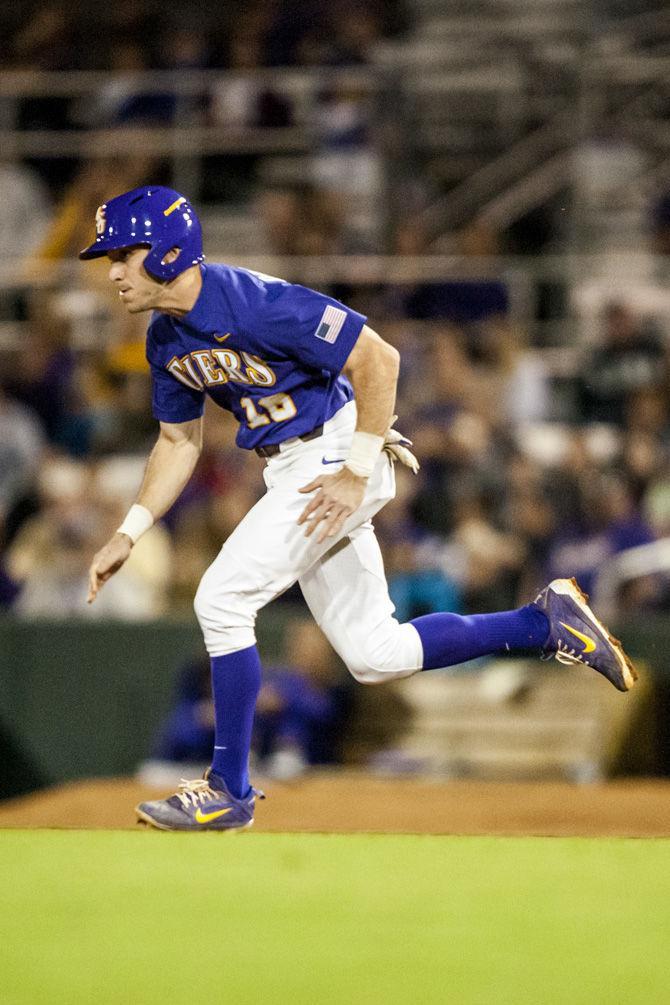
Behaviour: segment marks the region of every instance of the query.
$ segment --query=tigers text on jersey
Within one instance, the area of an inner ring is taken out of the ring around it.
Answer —
[[[306,434],[329,419],[353,396],[351,385],[340,373],[367,319],[335,300],[307,288],[247,270],[220,264],[201,265],[203,286],[195,305],[182,319],[156,312],[147,331],[147,358],[151,367],[153,414],[159,421],[178,423],[196,419],[203,414],[205,393],[222,407],[233,412],[240,423],[237,445],[249,449]]]

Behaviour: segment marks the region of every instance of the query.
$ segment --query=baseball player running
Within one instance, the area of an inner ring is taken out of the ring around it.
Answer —
[[[164,830],[227,830],[251,825],[257,794],[248,779],[248,754],[261,670],[254,630],[257,611],[297,581],[316,621],[357,681],[379,683],[497,653],[534,650],[543,657],[590,666],[623,692],[632,688],[637,675],[621,646],[595,616],[574,580],[555,579],[529,604],[517,610],[473,616],[437,612],[399,625],[388,595],[381,554],[370,519],[394,496],[394,460],[416,463],[400,435],[391,429],[400,355],[366,324],[366,318],[323,294],[269,276],[222,264],[204,264],[200,224],[190,202],[174,190],[154,186],[135,189],[110,200],[96,212],[96,239],[79,258],[109,257],[109,278],[128,312],[154,311],[147,331],[147,356],[151,371],[153,412],[161,427],[136,501],[116,533],[95,556],[91,564],[89,602],[128,558],[134,544],[174,503],[191,477],[201,449],[205,395],[238,418],[237,444],[264,457],[266,491],[227,540],[200,582],[194,604],[211,660],[216,726],[212,765],[203,779],[183,782],[171,797],[138,805],[139,820]]]

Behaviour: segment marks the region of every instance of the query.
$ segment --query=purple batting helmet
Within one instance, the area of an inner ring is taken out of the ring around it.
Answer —
[[[81,252],[78,257],[85,260],[105,256],[109,251],[137,245],[148,246],[150,250],[143,263],[147,272],[157,280],[170,281],[189,267],[204,261],[201,227],[197,216],[187,199],[174,190],[160,186],[146,186],[132,190],[114,198],[100,206],[96,214],[96,240]],[[164,258],[173,247],[181,252],[174,262],[164,263]]]

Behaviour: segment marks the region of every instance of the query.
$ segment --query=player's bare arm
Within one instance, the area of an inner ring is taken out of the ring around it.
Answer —
[[[379,451],[393,414],[399,368],[399,353],[368,326],[364,326],[347,360],[345,370],[354,390],[357,409],[357,421],[356,432],[369,436],[374,450],[375,438],[379,439]],[[311,535],[319,525],[318,542],[339,532],[347,517],[359,507],[363,500],[368,478],[347,463],[336,474],[320,476],[299,490],[304,493],[316,492],[299,517],[299,524],[307,523],[306,536]]]
[[[152,521],[159,519],[174,503],[191,477],[201,451],[202,443],[202,418],[182,423],[161,423],[159,437],[149,457],[145,474],[135,505],[147,511]],[[94,557],[89,572],[89,583],[88,604],[93,602],[103,584],[120,569],[128,558],[133,546],[133,537],[119,529]]]

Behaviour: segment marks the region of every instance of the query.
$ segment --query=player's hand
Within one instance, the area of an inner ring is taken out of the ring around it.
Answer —
[[[305,533],[306,537],[311,535],[320,524],[317,540],[320,543],[328,537],[333,537],[340,531],[345,521],[361,504],[364,497],[367,479],[354,475],[348,468],[344,467],[338,472],[331,475],[322,475],[300,489],[301,493],[317,492],[315,496],[307,505],[298,520],[298,524],[308,523]]]
[[[112,575],[118,571],[128,558],[132,549],[132,542],[126,535],[117,533],[109,541],[94,557],[89,570],[89,588],[87,603],[93,603],[101,587]]]

